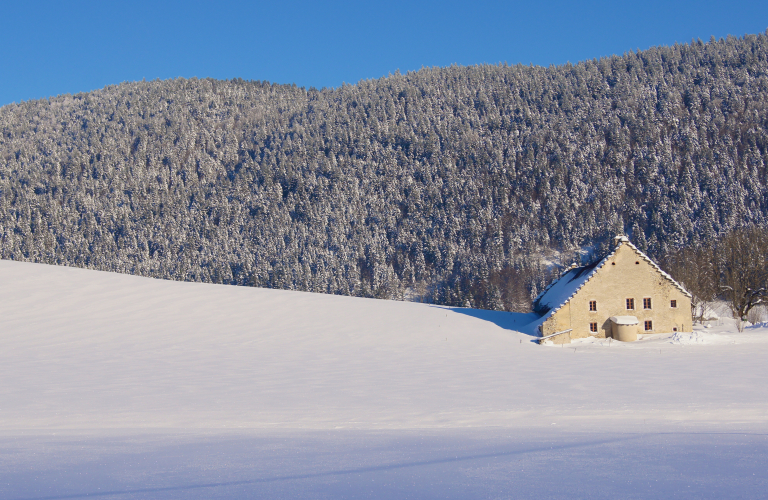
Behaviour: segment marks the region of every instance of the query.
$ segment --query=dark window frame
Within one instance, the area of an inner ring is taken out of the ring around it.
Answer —
[[[643,309],[647,310],[651,310],[652,308],[652,299],[649,297],[644,297],[643,300]]]

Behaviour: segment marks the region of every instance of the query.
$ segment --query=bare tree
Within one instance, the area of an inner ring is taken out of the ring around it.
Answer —
[[[661,262],[663,268],[667,271],[692,294],[691,306],[694,320],[701,322],[707,317],[711,307],[711,303],[716,299],[720,292],[718,271],[715,260],[715,251],[712,244],[701,244],[694,247],[687,247],[667,255]]]
[[[717,246],[716,255],[720,281],[720,289],[730,306],[735,318],[741,321],[746,321],[749,311],[756,306],[768,302],[768,230],[761,228],[753,227],[734,230],[722,237]]]

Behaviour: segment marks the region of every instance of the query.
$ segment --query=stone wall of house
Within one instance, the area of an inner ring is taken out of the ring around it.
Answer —
[[[686,295],[630,246],[623,241],[616,251],[568,303],[553,314],[542,326],[542,336],[568,330],[572,331],[550,338],[554,343],[569,343],[573,339],[595,336],[602,338],[611,336],[610,316],[635,316],[639,320],[638,333],[661,333],[692,330],[691,301]],[[627,299],[634,299],[634,309],[627,309]],[[590,301],[596,301],[596,311],[590,311]],[[597,323],[597,332],[590,331],[590,323]],[[646,321],[650,321],[650,329],[646,329]],[[649,303],[643,299],[651,299]]]

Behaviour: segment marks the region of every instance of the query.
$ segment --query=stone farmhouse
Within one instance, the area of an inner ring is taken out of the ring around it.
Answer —
[[[534,311],[542,315],[540,329],[540,342],[547,340],[557,343],[570,343],[572,339],[591,337],[608,338],[624,341],[635,341],[638,334],[652,334],[692,330],[691,294],[635,246],[624,235],[615,238],[617,245],[610,254],[598,262],[582,267],[572,267],[546,288],[534,301]]]

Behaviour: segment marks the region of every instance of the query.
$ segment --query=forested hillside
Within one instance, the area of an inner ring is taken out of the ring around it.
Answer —
[[[765,223],[768,212],[768,34],[660,48],[558,67],[486,66],[434,68],[323,90],[259,82],[186,79],[120,84],[92,92],[0,107],[0,258],[60,264],[164,278],[238,284],[342,294],[409,299],[499,309],[524,310],[548,277],[543,257],[550,251],[564,252],[567,260],[577,247],[602,245],[617,233],[629,233],[636,245],[654,257],[743,225]]]

